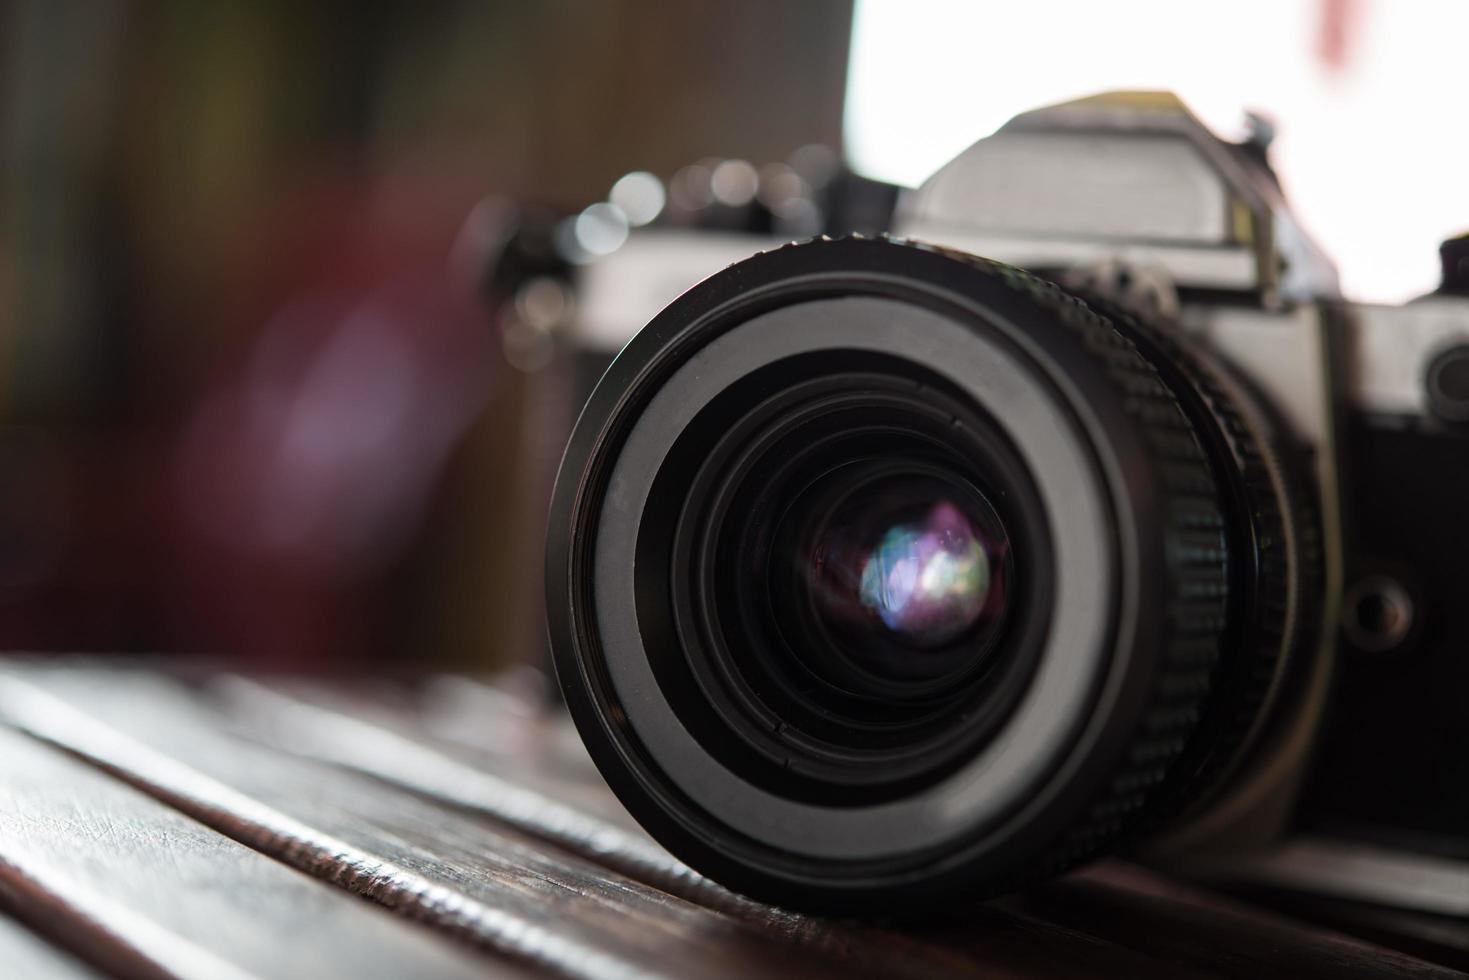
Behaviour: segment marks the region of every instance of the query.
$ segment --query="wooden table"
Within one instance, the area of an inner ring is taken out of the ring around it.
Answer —
[[[561,975],[576,978],[667,977],[1450,977],[1469,943],[1454,929],[1435,942],[1419,930],[1377,930],[1377,940],[1418,951],[1418,957],[1117,862],[1104,863],[1005,900],[952,911],[920,926],[828,920],[790,913],[737,897],[679,864],[642,833],[607,792],[565,721],[505,687],[443,677],[417,683],[340,686],[215,674],[179,675],[82,663],[9,660],[0,671],[0,977],[456,977]]]

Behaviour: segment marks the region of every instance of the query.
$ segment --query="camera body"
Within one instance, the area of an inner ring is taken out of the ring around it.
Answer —
[[[1445,242],[1442,289],[1400,307],[1344,303],[1332,265],[1292,218],[1260,144],[1231,145],[1215,136],[1174,97],[1163,93],[1114,93],[1023,114],[946,165],[904,203],[895,233],[998,259],[1113,298],[1190,336],[1247,377],[1289,430],[1285,446],[1316,476],[1326,573],[1316,694],[1298,710],[1302,729],[1317,734],[1284,741],[1275,754],[1279,768],[1239,793],[1292,813],[1294,826],[1462,858],[1469,857],[1469,764],[1448,747],[1469,744],[1469,718],[1443,700],[1469,683],[1462,655],[1469,625],[1459,600],[1469,577],[1455,559],[1469,543],[1469,523],[1460,507],[1469,497],[1469,437],[1463,388],[1444,389],[1444,368],[1469,362],[1469,242]]]
[[[1243,374],[1279,416],[1288,434],[1282,445],[1315,475],[1325,572],[1319,652],[1296,713],[1298,732],[1281,731],[1266,766],[1235,788],[1235,798],[1162,847],[1191,849],[1232,826],[1250,828],[1246,837],[1288,828],[1463,859],[1469,857],[1469,765],[1452,746],[1469,744],[1469,717],[1451,703],[1469,682],[1463,656],[1469,625],[1461,600],[1469,576],[1456,559],[1469,544],[1469,441],[1464,387],[1445,388],[1444,373],[1469,362],[1469,242],[1445,242],[1442,290],[1399,307],[1344,303],[1331,264],[1294,222],[1260,145],[1220,141],[1174,97],[1157,93],[1118,93],[1025,113],[942,168],[906,202],[895,233],[988,256],[1109,296],[1188,335]]]
[[[900,238],[1007,264],[985,271],[1038,298],[1040,287],[1012,278],[1007,265],[1021,268],[1086,300],[1144,355],[1198,429],[1223,504],[1220,567],[1189,587],[1225,599],[1198,616],[1219,620],[1219,664],[1156,682],[1158,687],[1194,685],[1216,691],[1174,714],[1188,717],[1157,743],[1133,742],[1129,757],[1178,752],[1191,776],[1154,774],[1146,766],[1114,777],[1141,786],[1124,808],[1150,812],[1066,836],[1062,856],[1018,872],[976,862],[980,894],[1091,856],[1096,840],[1208,876],[1458,914],[1469,909],[1469,239],[1444,244],[1444,281],[1440,291],[1402,306],[1362,306],[1341,299],[1334,268],[1292,218],[1259,140],[1233,145],[1217,138],[1172,95],[1118,92],[1022,114],[898,198],[890,233]],[[817,259],[804,268],[796,252],[717,275],[659,315],[615,363],[578,426],[557,490],[548,561],[551,632],[559,673],[574,715],[601,768],[644,825],[699,869],[774,900],[843,908],[871,908],[867,895],[927,897],[925,881],[960,879],[939,860],[895,871],[869,865],[812,885],[809,870],[789,870],[780,863],[805,846],[795,831],[757,860],[740,849],[763,832],[745,827],[714,854],[688,842],[690,819],[655,800],[703,781],[715,764],[684,767],[665,785],[628,760],[663,738],[634,718],[625,742],[613,733],[650,688],[670,698],[711,698],[712,712],[739,713],[710,692],[725,683],[778,733],[802,727],[768,675],[730,681],[728,670],[684,674],[658,664],[707,652],[699,643],[748,656],[744,640],[709,639],[710,630],[725,629],[746,600],[711,599],[711,620],[724,626],[691,626],[700,592],[679,599],[686,575],[699,581],[701,546],[745,570],[775,568],[770,553],[805,547],[776,535],[758,562],[718,550],[678,524],[649,538],[660,507],[715,521],[747,504],[710,474],[735,463],[691,462],[664,482],[689,485],[712,481],[714,504],[649,489],[640,510],[616,499],[625,492],[615,461],[641,434],[615,433],[638,387],[651,385],[652,366],[701,330],[708,339],[702,376],[727,375],[730,391],[745,355],[713,324],[786,317],[766,338],[844,329],[823,321],[830,296],[904,300],[914,290],[888,281],[930,275],[923,259],[854,250],[846,266]],[[699,237],[686,230],[639,239],[581,273],[580,313],[603,340],[642,317],[637,282],[647,277],[691,283],[711,269],[693,267],[741,250],[749,241],[725,234],[681,250],[677,240]],[[897,766],[901,752],[864,741],[802,757],[805,746],[769,749],[795,774],[808,765],[821,790],[769,776],[773,798],[808,796],[828,810],[874,804],[872,813],[906,804],[922,781],[894,775],[871,802],[861,767]],[[750,421],[791,399],[784,381],[735,399],[665,375],[642,417],[656,414],[659,397],[706,404],[687,420],[658,417],[664,429],[707,430],[695,440],[718,458],[728,429],[756,433],[729,453],[750,456],[765,430]],[[881,370],[843,352],[867,341],[833,339],[821,354],[793,345],[783,364],[805,360],[807,388],[828,381],[825,416],[849,411],[833,392],[859,388],[900,418],[911,412],[915,443],[930,444],[912,395],[890,390]],[[982,430],[997,415],[997,443],[1027,442],[1046,432],[1020,417],[1042,411],[1013,391],[970,420],[956,391],[951,414],[957,431]],[[667,570],[640,580],[621,627],[597,584],[578,583],[578,568],[621,563],[638,571],[669,561]],[[976,480],[1018,527],[1032,521],[1018,501],[1033,491],[1046,498],[1049,490],[988,472],[1009,467],[1005,452],[978,439],[971,452],[994,455]],[[1072,536],[1051,509],[1047,574],[1064,595]],[[758,494],[743,534],[804,512],[806,496],[762,512]],[[769,427],[809,426],[778,453],[839,437],[827,428],[781,415]],[[908,313],[877,305],[837,314],[877,331]],[[935,265],[922,306],[939,310],[947,293],[965,291]],[[677,440],[650,451],[640,465],[663,471],[680,451]],[[921,361],[911,334],[872,343]],[[1201,524],[1184,522],[1165,549],[1175,556]],[[1015,840],[1037,839],[1049,817],[1027,817]],[[851,464],[812,463],[801,487]],[[735,775],[758,783],[756,763],[728,756]],[[626,660],[651,662],[642,687],[627,679]],[[886,458],[884,435],[866,435],[868,460]],[[700,745],[735,741],[728,730],[695,732]],[[1020,598],[1046,593],[1046,583],[1016,579]],[[1198,603],[1173,606],[1160,620],[1194,617]],[[926,375],[905,376],[922,393],[942,387]],[[1094,817],[1121,798],[1074,805]],[[1270,648],[1253,667],[1233,648]],[[666,592],[675,608],[666,619],[649,610]],[[1116,537],[1134,533],[1126,515],[1110,519]],[[1249,710],[1218,708],[1232,688]],[[929,352],[937,374],[957,349]],[[872,405],[839,417],[864,426]],[[1009,675],[987,667],[987,686],[1003,686]],[[938,757],[950,742],[923,743],[922,753]],[[797,825],[818,811],[793,811],[780,817]],[[953,797],[982,810],[984,793]],[[916,812],[918,823],[941,822],[935,810]],[[1198,571],[1189,564],[1170,566],[1175,578]],[[932,887],[935,897],[956,894],[953,883]],[[1184,498],[1163,500],[1164,510],[1191,506]],[[749,377],[774,369],[749,359]],[[1009,628],[1037,611],[1011,611]],[[1073,315],[1047,292],[1047,308]],[[910,453],[910,443],[893,443],[892,455]]]

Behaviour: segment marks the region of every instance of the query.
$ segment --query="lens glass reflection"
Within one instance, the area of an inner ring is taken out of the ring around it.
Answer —
[[[894,524],[882,534],[863,564],[859,587],[860,601],[894,633],[917,646],[942,645],[952,641],[976,623],[984,610],[991,579],[989,556],[973,528],[955,503],[944,499],[932,506],[920,522]]]
[[[820,623],[851,660],[883,676],[912,680],[946,674],[970,654],[982,652],[1004,616],[1010,544],[996,514],[975,490],[956,481],[912,475],[890,476],[859,484],[829,502],[823,518],[815,518],[802,561],[805,586]]]

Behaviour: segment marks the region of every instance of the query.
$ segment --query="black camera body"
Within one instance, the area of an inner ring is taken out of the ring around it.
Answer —
[[[555,491],[547,563],[549,626],[560,684],[594,760],[636,818],[689,865],[737,889],[783,905],[890,913],[1003,891],[1119,848],[1201,873],[1452,913],[1469,910],[1469,737],[1466,585],[1469,526],[1457,509],[1469,489],[1469,242],[1446,243],[1444,288],[1405,307],[1357,307],[1341,300],[1331,265],[1293,222],[1260,145],[1221,142],[1169,95],[1118,93],[1023,114],[899,199],[890,237],[824,239],[766,250],[699,283],[653,318],[612,363],[574,431]]]

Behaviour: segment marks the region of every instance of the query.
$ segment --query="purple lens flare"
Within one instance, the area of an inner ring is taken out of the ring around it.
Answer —
[[[919,646],[941,646],[953,641],[978,622],[985,609],[991,584],[991,563],[983,544],[959,507],[946,499],[935,504],[920,522],[897,524],[884,533],[864,563],[860,580],[860,601],[890,629]]]
[[[1002,616],[1006,601],[1009,541],[997,518],[983,500],[940,482],[920,477],[898,477],[876,482],[845,498],[833,508],[805,557],[805,581],[821,619],[850,643],[860,659],[866,653],[886,660],[901,650],[912,651],[914,659],[906,668],[893,663],[899,675],[917,669],[926,652],[949,650],[959,643],[980,647]]]

